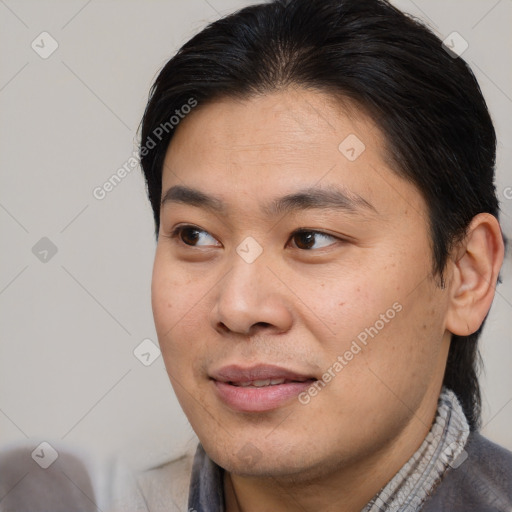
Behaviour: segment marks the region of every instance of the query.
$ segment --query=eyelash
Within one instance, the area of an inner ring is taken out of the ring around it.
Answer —
[[[205,233],[215,239],[215,237],[206,231],[196,226],[192,225],[182,225],[176,227],[173,231],[169,237],[174,240],[178,239],[178,243],[179,243],[187,247],[199,247],[193,245],[187,244],[181,239],[180,235],[186,230],[192,230],[201,233]],[[292,239],[298,235],[307,233],[308,234],[323,235],[321,236],[327,237],[339,242],[343,242],[344,240],[340,238],[322,231],[310,229],[303,228],[299,228],[292,233],[287,242],[287,246]],[[303,249],[296,247],[298,249],[305,251],[313,251],[319,249]],[[334,244],[330,244],[326,247],[329,247]]]

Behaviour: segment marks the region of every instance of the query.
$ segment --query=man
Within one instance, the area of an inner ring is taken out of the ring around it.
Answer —
[[[290,0],[251,6],[216,22],[186,43],[157,76],[143,120],[140,155],[155,219],[158,240],[152,286],[153,311],[161,349],[173,388],[200,442],[194,460],[185,457],[139,476],[140,494],[127,502],[131,510],[261,511],[512,510],[512,454],[479,436],[480,398],[476,369],[477,339],[493,299],[504,252],[494,185],[495,133],[478,84],[464,61],[448,51],[430,31],[382,0]]]

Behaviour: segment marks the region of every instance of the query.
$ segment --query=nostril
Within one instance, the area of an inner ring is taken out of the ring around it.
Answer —
[[[219,322],[218,326],[219,330],[225,333],[230,332],[230,330],[223,322]]]
[[[265,322],[258,322],[252,325],[253,328],[258,327],[262,327],[264,328],[271,327],[273,326],[269,323]]]
[[[225,334],[236,332],[250,337],[255,335],[261,330],[265,330],[274,328],[273,324],[266,322],[257,322],[251,325],[249,329],[237,328],[233,325],[229,327],[223,322],[218,322],[218,332]]]

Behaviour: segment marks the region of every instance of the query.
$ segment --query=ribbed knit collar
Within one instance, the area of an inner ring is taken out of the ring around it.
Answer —
[[[391,480],[376,495],[361,512],[417,512],[438,484],[449,467],[457,468],[468,457],[464,449],[469,433],[469,427],[461,406],[455,394],[444,387],[439,397],[437,413],[433,425],[420,447]],[[224,510],[223,470],[210,459],[199,444],[195,457],[189,494],[189,509],[198,512],[219,512]]]
[[[436,418],[428,434],[419,448],[392,479],[367,505],[362,512],[414,512],[420,510],[422,505],[431,494],[442,478],[446,470],[450,467],[456,468],[464,461],[467,455],[464,449],[469,433],[469,426],[461,406],[455,394],[447,388],[443,388],[439,398]]]

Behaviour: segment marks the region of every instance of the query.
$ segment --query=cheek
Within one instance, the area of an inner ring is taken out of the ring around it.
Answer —
[[[323,348],[334,355],[338,355],[340,350],[344,350],[359,333],[379,319],[379,314],[384,313],[393,305],[392,294],[388,292],[389,287],[376,286],[372,275],[368,272],[348,272],[344,269],[331,269],[326,276],[317,275],[314,279],[298,275],[294,277],[294,289],[308,290],[297,296],[302,300],[297,302],[297,307],[303,308],[303,314],[299,315],[308,322],[307,329],[312,332],[317,339],[322,341]]]
[[[175,355],[179,352],[187,355],[186,347],[190,340],[190,333],[197,330],[197,313],[200,307],[201,291],[204,295],[198,279],[193,279],[178,266],[168,264],[157,250],[154,264],[151,289],[151,296],[154,321],[161,348],[165,358],[171,355]]]
[[[406,403],[416,403],[433,380],[443,368],[443,298],[432,293],[432,285],[419,286],[414,292],[391,295],[390,300],[397,299],[394,303],[397,307],[394,315],[384,312],[383,318],[384,322],[374,321],[372,331],[375,336],[368,336],[366,365],[375,385],[392,390],[394,394],[403,398]]]
[[[402,262],[398,253],[391,253],[386,263],[382,257],[378,267],[365,263],[366,272],[347,272],[345,268],[326,274],[312,286],[305,276],[302,284],[308,291],[303,302],[316,314],[307,327],[322,343],[328,361],[334,362],[338,356],[350,350],[358,355],[347,354],[350,359],[350,372],[373,368],[382,370],[394,380],[399,368],[402,376],[408,376],[421,372],[434,365],[444,330],[442,319],[443,303],[433,283],[427,278],[428,272],[419,258]],[[295,280],[297,286],[301,281]]]

